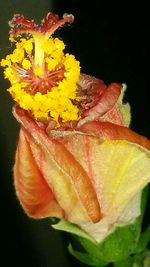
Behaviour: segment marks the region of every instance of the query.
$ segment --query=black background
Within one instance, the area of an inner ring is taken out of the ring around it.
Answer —
[[[125,100],[130,102],[132,110],[132,121],[131,128],[137,132],[150,138],[149,89],[149,65],[148,52],[149,47],[148,8],[144,3],[132,7],[124,1],[120,5],[113,3],[111,7],[109,2],[95,1],[86,2],[82,1],[51,0],[47,1],[38,0],[24,1],[6,0],[0,2],[0,56],[3,57],[11,51],[8,39],[8,32],[9,30],[7,22],[12,18],[13,14],[19,13],[23,14],[29,19],[33,18],[38,22],[50,11],[56,13],[60,16],[64,13],[72,13],[75,17],[75,21],[71,26],[67,26],[57,30],[56,35],[63,39],[66,44],[66,48],[67,52],[74,54],[81,63],[81,71],[90,75],[95,76],[105,81],[105,83],[116,82],[126,83],[128,87],[126,94]],[[50,226],[49,220],[32,220],[25,215],[16,198],[13,184],[12,169],[17,141],[19,126],[11,114],[12,102],[6,90],[9,85],[3,78],[2,70],[0,73],[0,241],[1,245],[0,252],[0,266],[41,267],[54,267],[85,266],[68,255],[67,251],[67,238],[65,234],[53,230]],[[149,217],[149,209],[147,212],[147,220]]]

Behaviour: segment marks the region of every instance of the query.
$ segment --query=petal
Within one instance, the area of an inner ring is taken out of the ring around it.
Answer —
[[[115,231],[116,227],[121,227],[125,226],[134,222],[135,218],[137,218],[141,213],[141,192],[139,192],[139,193],[135,195],[133,199],[126,205],[125,209],[121,212],[117,220],[113,215],[113,217],[109,216],[111,215],[105,216],[97,223],[96,224],[90,223],[81,224],[80,227],[85,231],[91,235],[98,243],[102,242],[108,235]]]
[[[62,217],[63,212],[56,201],[53,194],[51,190],[48,186],[43,178],[41,173],[36,163],[31,150],[30,145],[32,141],[28,142],[27,138],[27,134],[24,129],[21,129],[19,137],[18,148],[17,148],[15,165],[14,168],[15,186],[17,195],[24,209],[29,216],[39,218],[53,216],[58,217]]]
[[[150,180],[150,152],[143,147],[129,142],[124,138],[124,140],[109,140],[103,141],[102,139],[89,136],[85,136],[77,133],[73,135],[61,137],[61,141],[73,155],[77,158],[79,162],[84,168],[90,177],[94,188],[97,194],[98,199],[101,206],[101,210],[103,215],[111,215],[111,213],[116,213],[119,217],[120,212],[124,209],[126,205],[132,198],[137,193],[141,191],[144,187]],[[139,143],[141,144],[145,144],[145,138],[140,136]],[[134,140],[134,133],[133,136],[129,136]]]
[[[141,147],[127,141],[115,140],[117,141],[103,141],[102,144],[99,140],[93,139],[91,142],[91,160],[93,163],[93,170],[95,183],[96,187],[97,195],[101,204],[101,208],[102,212],[105,216],[109,216],[115,219],[119,216],[126,206],[138,192],[140,192],[150,181],[150,152]]]
[[[99,223],[93,224],[92,222],[82,223],[78,225],[94,237],[98,242],[110,233],[114,229],[113,225],[117,223],[123,225],[123,224],[132,223],[136,217],[140,215],[140,193],[150,180],[150,152],[142,147],[133,143],[131,143],[125,140],[117,140],[103,141],[98,138],[83,135],[76,132],[76,134],[59,138],[62,142],[84,168],[90,177],[101,207],[102,218]]]
[[[137,134],[125,127],[110,124],[112,123],[91,122],[86,125],[88,127],[81,127],[87,130],[86,131],[87,135],[82,132],[70,132],[70,135],[59,135],[59,139],[74,156],[84,168],[90,177],[101,206],[102,217],[101,221],[95,224],[91,223],[80,224],[81,227],[92,235],[96,240],[100,241],[115,228],[110,227],[116,223],[121,224],[131,223],[140,213],[140,195],[142,190],[150,181],[150,151],[147,150],[150,146],[150,143],[148,139]]]
[[[84,169],[68,150],[61,143],[56,140],[50,139],[44,131],[43,129],[39,128],[35,122],[27,115],[28,114],[17,106],[14,112],[15,116],[18,120],[25,128],[30,134],[34,140],[38,145],[43,154],[42,156],[43,158],[39,166],[41,172],[43,176],[47,183],[51,187],[56,199],[65,212],[65,216],[71,220],[72,222],[85,221],[89,220],[88,215],[94,223],[100,220],[100,209],[96,194],[93,187],[89,177]],[[34,149],[32,146],[32,152],[34,155]]]
[[[101,91],[101,86],[102,88],[102,94],[99,100],[95,106],[84,112],[84,114],[85,118],[81,119],[78,124],[78,128],[79,127],[88,121],[99,120],[103,116],[113,109],[113,108],[116,104],[118,100],[122,89],[124,92],[124,88],[122,84],[112,83],[107,87],[103,85],[103,88],[101,84],[101,82],[99,86]],[[118,121],[118,124],[122,124],[122,121],[121,114],[116,113],[116,118],[113,119],[116,121]],[[95,81],[93,77],[93,87],[94,85],[94,81]],[[91,79],[92,81],[92,78]],[[82,84],[81,85],[82,87]]]
[[[136,133],[130,129],[126,127],[114,124],[109,122],[105,122],[93,121],[94,122],[89,122],[80,127],[80,130],[85,133],[96,137],[100,139],[101,140],[127,140],[134,143],[144,147],[150,150],[150,141],[145,137]]]
[[[121,92],[122,86],[121,84],[113,83],[111,83],[105,90],[101,98],[96,106],[89,110],[88,115],[94,118],[99,117],[106,113],[107,112],[112,109],[112,108],[115,104],[117,101],[119,97]]]
[[[129,127],[131,120],[131,116],[130,107],[129,103],[123,103],[124,93],[126,89],[126,85],[124,83],[122,89],[122,90],[120,95],[116,103],[113,107],[112,109],[111,109],[98,119],[101,121],[107,121],[115,124],[119,124],[120,125]]]
[[[144,187],[150,180],[150,142],[147,138],[140,135],[125,127],[117,125],[107,122],[95,122],[97,121],[87,123],[81,127],[81,130],[89,134],[93,135],[93,138],[89,136],[89,141],[90,157],[89,162],[93,163],[91,167],[93,171],[93,175],[96,185],[97,195],[100,196],[101,206],[102,211],[104,214],[115,213],[119,213],[127,203],[137,193],[141,191]]]

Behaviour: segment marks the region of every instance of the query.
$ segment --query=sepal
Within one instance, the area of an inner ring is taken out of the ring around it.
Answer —
[[[137,245],[139,240],[141,228],[141,219],[142,215],[136,219],[134,223],[124,227],[118,227],[113,233],[106,237],[104,241],[100,243],[98,243],[87,233],[74,224],[68,222],[64,220],[62,220],[58,223],[52,226],[54,229],[64,231],[71,234],[71,238],[75,246],[70,243],[68,247],[69,253],[83,263],[92,266],[99,266],[97,267],[105,266],[110,263],[115,262],[122,261],[130,255],[135,253]],[[78,247],[82,247],[82,251],[78,250]]]
[[[101,267],[106,266],[108,262],[106,261],[100,260],[99,258],[95,257],[90,257],[92,256],[87,253],[79,252],[74,250],[71,244],[71,242],[68,247],[68,249],[71,255],[78,259],[81,262],[88,265],[93,266]]]
[[[75,224],[69,222],[63,219],[62,219],[56,224],[51,226],[54,228],[54,229],[64,231],[68,233],[72,234],[78,237],[80,237],[84,239],[88,239],[88,240],[96,245],[97,244],[93,237],[91,236],[83,230],[78,226]]]

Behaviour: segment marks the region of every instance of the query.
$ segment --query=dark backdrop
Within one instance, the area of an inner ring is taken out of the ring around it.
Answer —
[[[0,1],[0,54],[1,58],[10,52],[10,48],[8,40],[8,33],[9,29],[7,23],[15,13],[21,13],[30,18],[34,18],[39,22],[48,11],[55,12],[61,16],[64,12],[75,14],[75,21],[73,25],[64,27],[56,32],[66,43],[68,52],[75,54],[77,59],[81,62],[81,71],[104,80],[106,84],[113,82],[117,82],[126,83],[128,87],[126,94],[126,100],[130,102],[132,109],[132,121],[131,128],[140,133],[150,138],[149,99],[149,90],[148,85],[149,79],[148,40],[149,34],[147,8],[144,4],[140,5],[136,4],[136,9],[124,3],[119,6],[114,4],[110,6],[108,0],[106,4],[101,1],[91,1],[87,3],[86,1],[47,0],[32,0],[28,1],[10,0]],[[12,170],[19,126],[11,114],[12,102],[6,90],[8,83],[3,79],[1,70],[0,83],[0,175],[0,240],[1,244],[0,253],[0,266],[33,267],[55,267],[84,266],[68,255],[66,247],[68,239],[65,234],[57,232],[50,228],[49,220],[33,220],[28,218],[23,212],[15,195],[13,184]],[[149,210],[146,217],[149,218]]]

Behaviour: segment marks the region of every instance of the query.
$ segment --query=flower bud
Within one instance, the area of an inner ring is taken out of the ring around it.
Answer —
[[[102,240],[110,233],[114,230],[117,225],[124,225],[132,223],[140,214],[141,192],[150,180],[150,143],[148,139],[136,133],[124,126],[124,114],[126,107],[121,101],[121,85],[115,84],[104,88],[102,96],[97,104],[86,112],[80,121],[73,127],[63,124],[60,127],[50,128],[48,124],[34,120],[29,113],[17,106],[14,109],[13,113],[21,125],[21,129],[19,139],[14,170],[15,184],[17,195],[24,209],[29,216],[37,218],[52,217],[62,218],[77,225],[84,230],[98,242]],[[116,94],[116,90],[120,90],[120,94]]]

